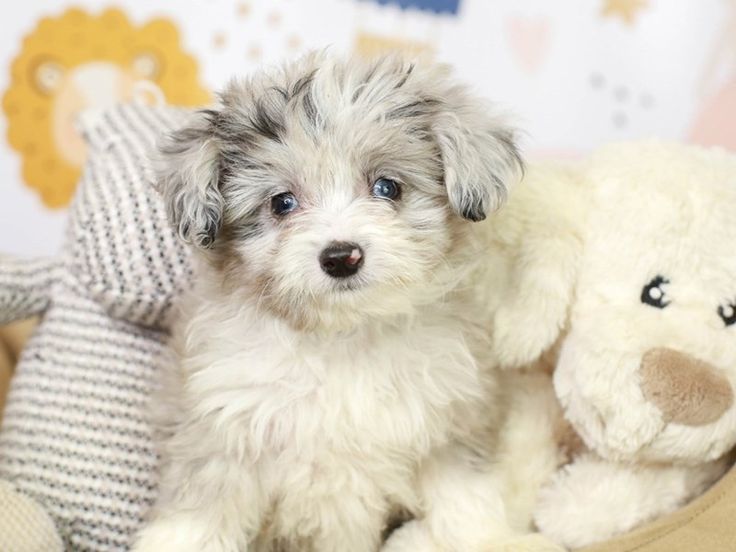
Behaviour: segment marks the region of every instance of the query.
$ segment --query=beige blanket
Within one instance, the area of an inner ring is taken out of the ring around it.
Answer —
[[[17,359],[24,342],[30,334],[35,324],[35,320],[29,320],[0,327],[0,422],[2,419],[2,414],[10,379],[13,372],[13,367]]]

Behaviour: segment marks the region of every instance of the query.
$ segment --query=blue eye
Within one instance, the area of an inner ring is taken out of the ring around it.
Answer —
[[[398,183],[393,180],[386,178],[380,178],[374,182],[372,190],[372,195],[376,197],[394,200],[398,198],[400,194],[400,187]]]
[[[283,216],[295,210],[299,204],[295,196],[290,192],[286,192],[274,196],[271,200],[271,208],[273,213],[278,216]]]

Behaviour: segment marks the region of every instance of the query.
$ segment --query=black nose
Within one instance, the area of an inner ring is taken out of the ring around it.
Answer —
[[[356,274],[363,263],[364,255],[362,250],[359,245],[349,242],[333,242],[321,252],[319,260],[322,270],[329,275],[336,278],[344,278]]]

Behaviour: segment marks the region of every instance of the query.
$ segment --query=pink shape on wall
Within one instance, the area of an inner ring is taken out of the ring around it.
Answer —
[[[509,19],[506,26],[506,36],[512,52],[518,64],[527,72],[532,73],[537,71],[546,57],[548,52],[551,35],[551,28],[547,17],[534,17],[514,16]]]
[[[719,145],[736,152],[736,78],[723,87],[709,99],[705,101],[700,111],[696,116],[689,133],[689,139],[695,143],[708,146]]]

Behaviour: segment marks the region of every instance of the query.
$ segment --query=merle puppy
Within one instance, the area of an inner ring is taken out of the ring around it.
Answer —
[[[369,62],[317,54],[231,84],[221,93],[219,106],[195,114],[189,125],[167,138],[158,174],[171,221],[197,254],[196,284],[183,309],[173,342],[179,359],[164,388],[167,429],[160,499],[134,550],[138,552],[269,551],[330,552],[421,551],[540,550],[547,546],[534,536],[516,535],[505,524],[502,503],[487,462],[496,422],[494,378],[486,366],[488,306],[477,296],[478,281],[488,267],[483,254],[487,239],[480,221],[500,205],[522,169],[512,132],[484,104],[451,79],[445,67],[390,58]],[[383,542],[382,537],[398,515],[412,518]]]

